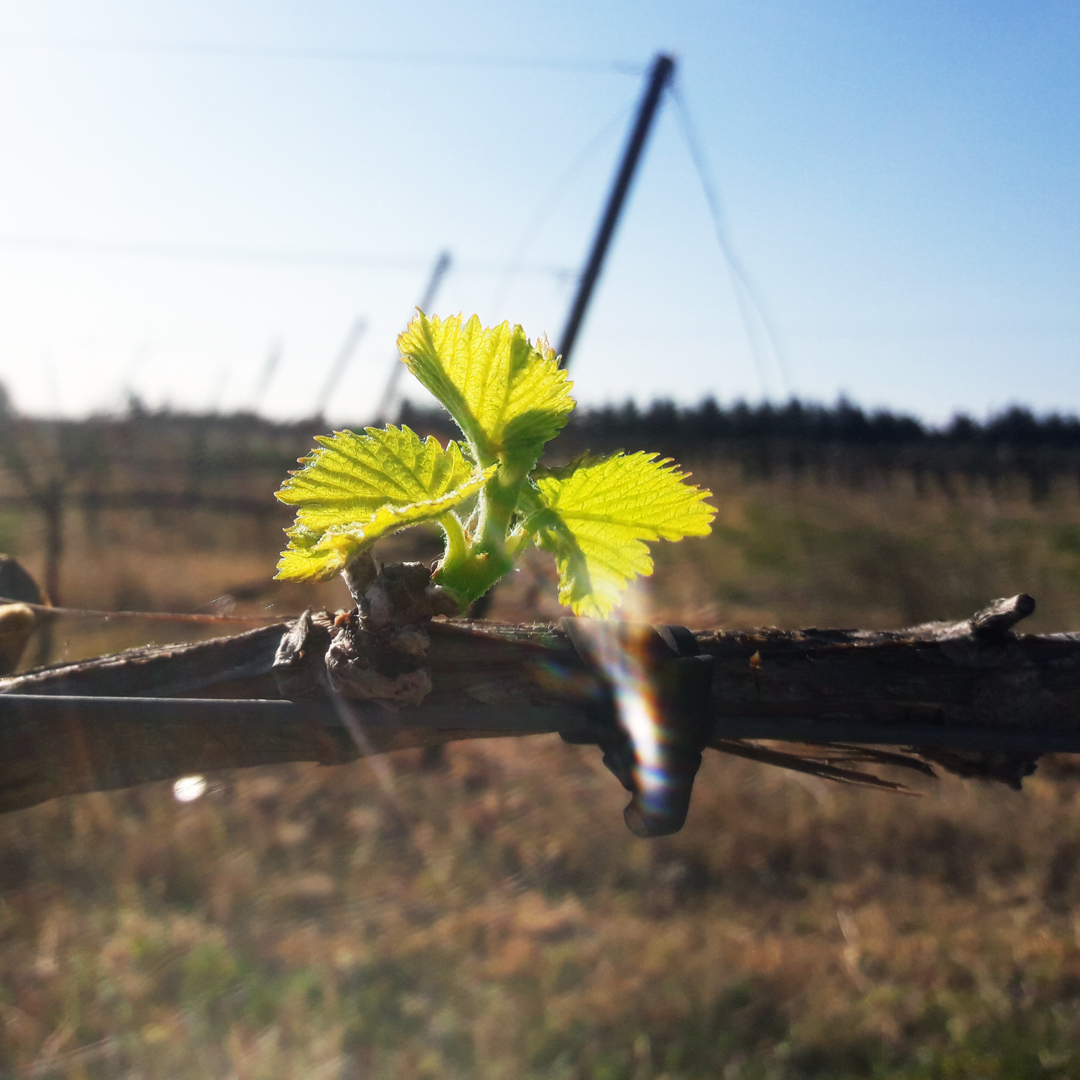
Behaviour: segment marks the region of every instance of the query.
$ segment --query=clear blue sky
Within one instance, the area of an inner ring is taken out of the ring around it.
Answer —
[[[229,409],[249,404],[272,342],[280,340],[283,358],[263,405],[276,416],[308,414],[336,350],[358,316],[369,328],[329,411],[331,419],[366,417],[375,404],[394,354],[394,344],[440,248],[456,258],[435,310],[510,319],[556,340],[652,54],[669,50],[724,205],[728,234],[775,328],[779,360],[759,327],[754,355],[671,102],[662,111],[574,359],[578,397],[585,402],[672,397],[851,399],[942,420],[958,408],[980,415],[1013,403],[1080,412],[1080,6],[1073,2],[711,2],[347,3],[330,0],[163,0],[152,5],[116,0],[8,0],[0,9],[0,375],[22,410],[74,414],[121,405],[129,388],[152,404]]]

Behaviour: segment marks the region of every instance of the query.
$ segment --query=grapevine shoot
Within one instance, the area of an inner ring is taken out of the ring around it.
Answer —
[[[542,336],[534,347],[519,326],[481,327],[478,317],[429,317],[420,312],[397,341],[404,363],[452,416],[464,438],[442,447],[433,436],[424,440],[407,427],[366,428],[363,434],[345,430],[316,438],[319,445],[284,482],[276,498],[298,509],[275,575],[286,580],[324,580],[345,569],[383,536],[416,525],[437,526],[445,536],[445,550],[432,578],[465,610],[511,569],[517,557],[532,543],[555,556],[559,577],[559,600],[579,615],[607,617],[632,579],[651,574],[654,565],[646,542],[708,535],[715,510],[705,501],[712,493],[692,485],[671,461],[649,453],[583,454],[563,467],[548,468],[538,464],[546,444],[563,429],[575,404],[567,374]]]

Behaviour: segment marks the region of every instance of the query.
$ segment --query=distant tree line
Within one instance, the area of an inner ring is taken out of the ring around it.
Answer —
[[[944,426],[933,427],[909,415],[880,410],[869,412],[843,399],[831,406],[790,401],[785,404],[735,402],[727,407],[708,397],[696,406],[682,406],[660,399],[643,410],[634,403],[575,411],[555,452],[647,447],[675,457],[705,454],[734,460],[750,475],[814,474],[854,484],[866,483],[886,472],[906,471],[920,483],[949,486],[958,479],[985,480],[994,485],[1020,478],[1028,482],[1033,497],[1045,497],[1059,477],[1080,482],[1080,417],[1055,413],[1042,416],[1016,405],[981,422],[960,413]],[[421,430],[450,434],[452,428],[436,410],[421,410],[406,402],[399,420]]]
[[[722,405],[710,397],[691,407],[660,400],[643,409],[634,404],[576,409],[564,434],[552,446],[552,461],[564,460],[584,450],[649,449],[688,463],[703,457],[732,461],[748,476],[809,475],[855,485],[879,481],[888,474],[907,473],[920,485],[949,487],[968,480],[999,485],[1023,482],[1037,499],[1046,496],[1057,482],[1080,483],[1080,417],[1058,414],[1040,415],[1015,406],[981,422],[961,414],[937,428],[914,417],[885,410],[867,411],[843,399],[831,406],[799,402]],[[6,406],[0,387],[0,492],[30,487],[43,490],[61,482],[66,491],[169,490],[222,495],[263,491],[267,476],[278,478],[312,447],[314,436],[339,425],[361,430],[365,424],[331,425],[321,416],[281,423],[249,412],[192,414],[147,408],[134,398],[125,414],[92,416],[83,420],[52,420],[19,415]],[[456,436],[456,429],[442,409],[420,408],[406,400],[395,421],[444,439]]]
[[[572,420],[577,431],[605,436],[678,434],[684,445],[703,445],[737,439],[789,440],[811,443],[839,443],[856,446],[907,446],[922,443],[955,446],[1050,446],[1080,450],[1080,418],[1055,414],[1039,418],[1030,410],[1015,406],[981,423],[965,415],[956,415],[944,428],[929,427],[914,417],[882,410],[869,412],[843,399],[831,407],[792,400],[782,405],[737,402],[725,408],[709,397],[696,406],[680,407],[669,401],[655,401],[648,409],[640,410],[634,402],[583,411]]]

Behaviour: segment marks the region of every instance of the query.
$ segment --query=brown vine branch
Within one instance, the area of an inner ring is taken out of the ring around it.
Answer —
[[[431,689],[420,704],[394,712],[373,703],[344,700],[313,683],[302,698],[283,697],[273,670],[283,639],[297,624],[282,623],[211,641],[136,650],[0,679],[0,810],[13,810],[64,794],[116,788],[198,772],[289,761],[345,762],[362,755],[349,728],[361,727],[367,753],[474,738],[560,732],[570,741],[604,743],[615,722],[609,674],[573,643],[584,622],[518,626],[436,619],[427,624]],[[836,779],[876,782],[877,778],[852,767],[868,763],[927,768],[927,762],[1017,785],[1042,751],[1080,752],[1080,634],[1016,635],[1011,628],[1034,608],[1031,598],[1023,595],[996,603],[963,622],[932,624],[901,631],[827,630],[698,631],[691,638],[698,653],[712,664],[705,705],[709,746]],[[761,746],[760,740],[795,743],[818,750]]]

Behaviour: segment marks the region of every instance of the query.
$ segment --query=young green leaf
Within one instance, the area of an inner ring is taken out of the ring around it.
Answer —
[[[423,442],[411,429],[391,427],[384,429],[367,428],[364,436],[347,430],[316,439],[322,446],[301,462],[305,467],[292,474],[276,494],[279,501],[299,507],[294,526],[288,531],[289,543],[278,565],[277,577],[294,580],[323,579],[342,569],[354,555],[384,535],[415,524],[438,519],[481,489],[496,469],[477,470],[465,458],[459,445],[451,441],[444,450],[432,436]]]
[[[583,456],[561,469],[539,471],[534,476],[542,504],[525,521],[539,546],[554,554],[560,576],[559,601],[571,605],[575,614],[605,617],[619,601],[619,594],[635,576],[652,574],[653,562],[644,541],[707,535],[716,510],[703,501],[712,493],[684,482],[688,476],[654,454],[640,453],[602,457]]]
[[[486,467],[499,461],[505,468],[504,482],[517,482],[534,467],[546,443],[562,429],[574,405],[566,372],[559,367],[554,353],[542,338],[534,348],[520,327],[505,322],[494,328],[483,328],[475,314],[463,326],[461,316],[441,319],[420,313],[398,339],[399,349],[412,374],[446,407],[474,448],[479,462]]]

